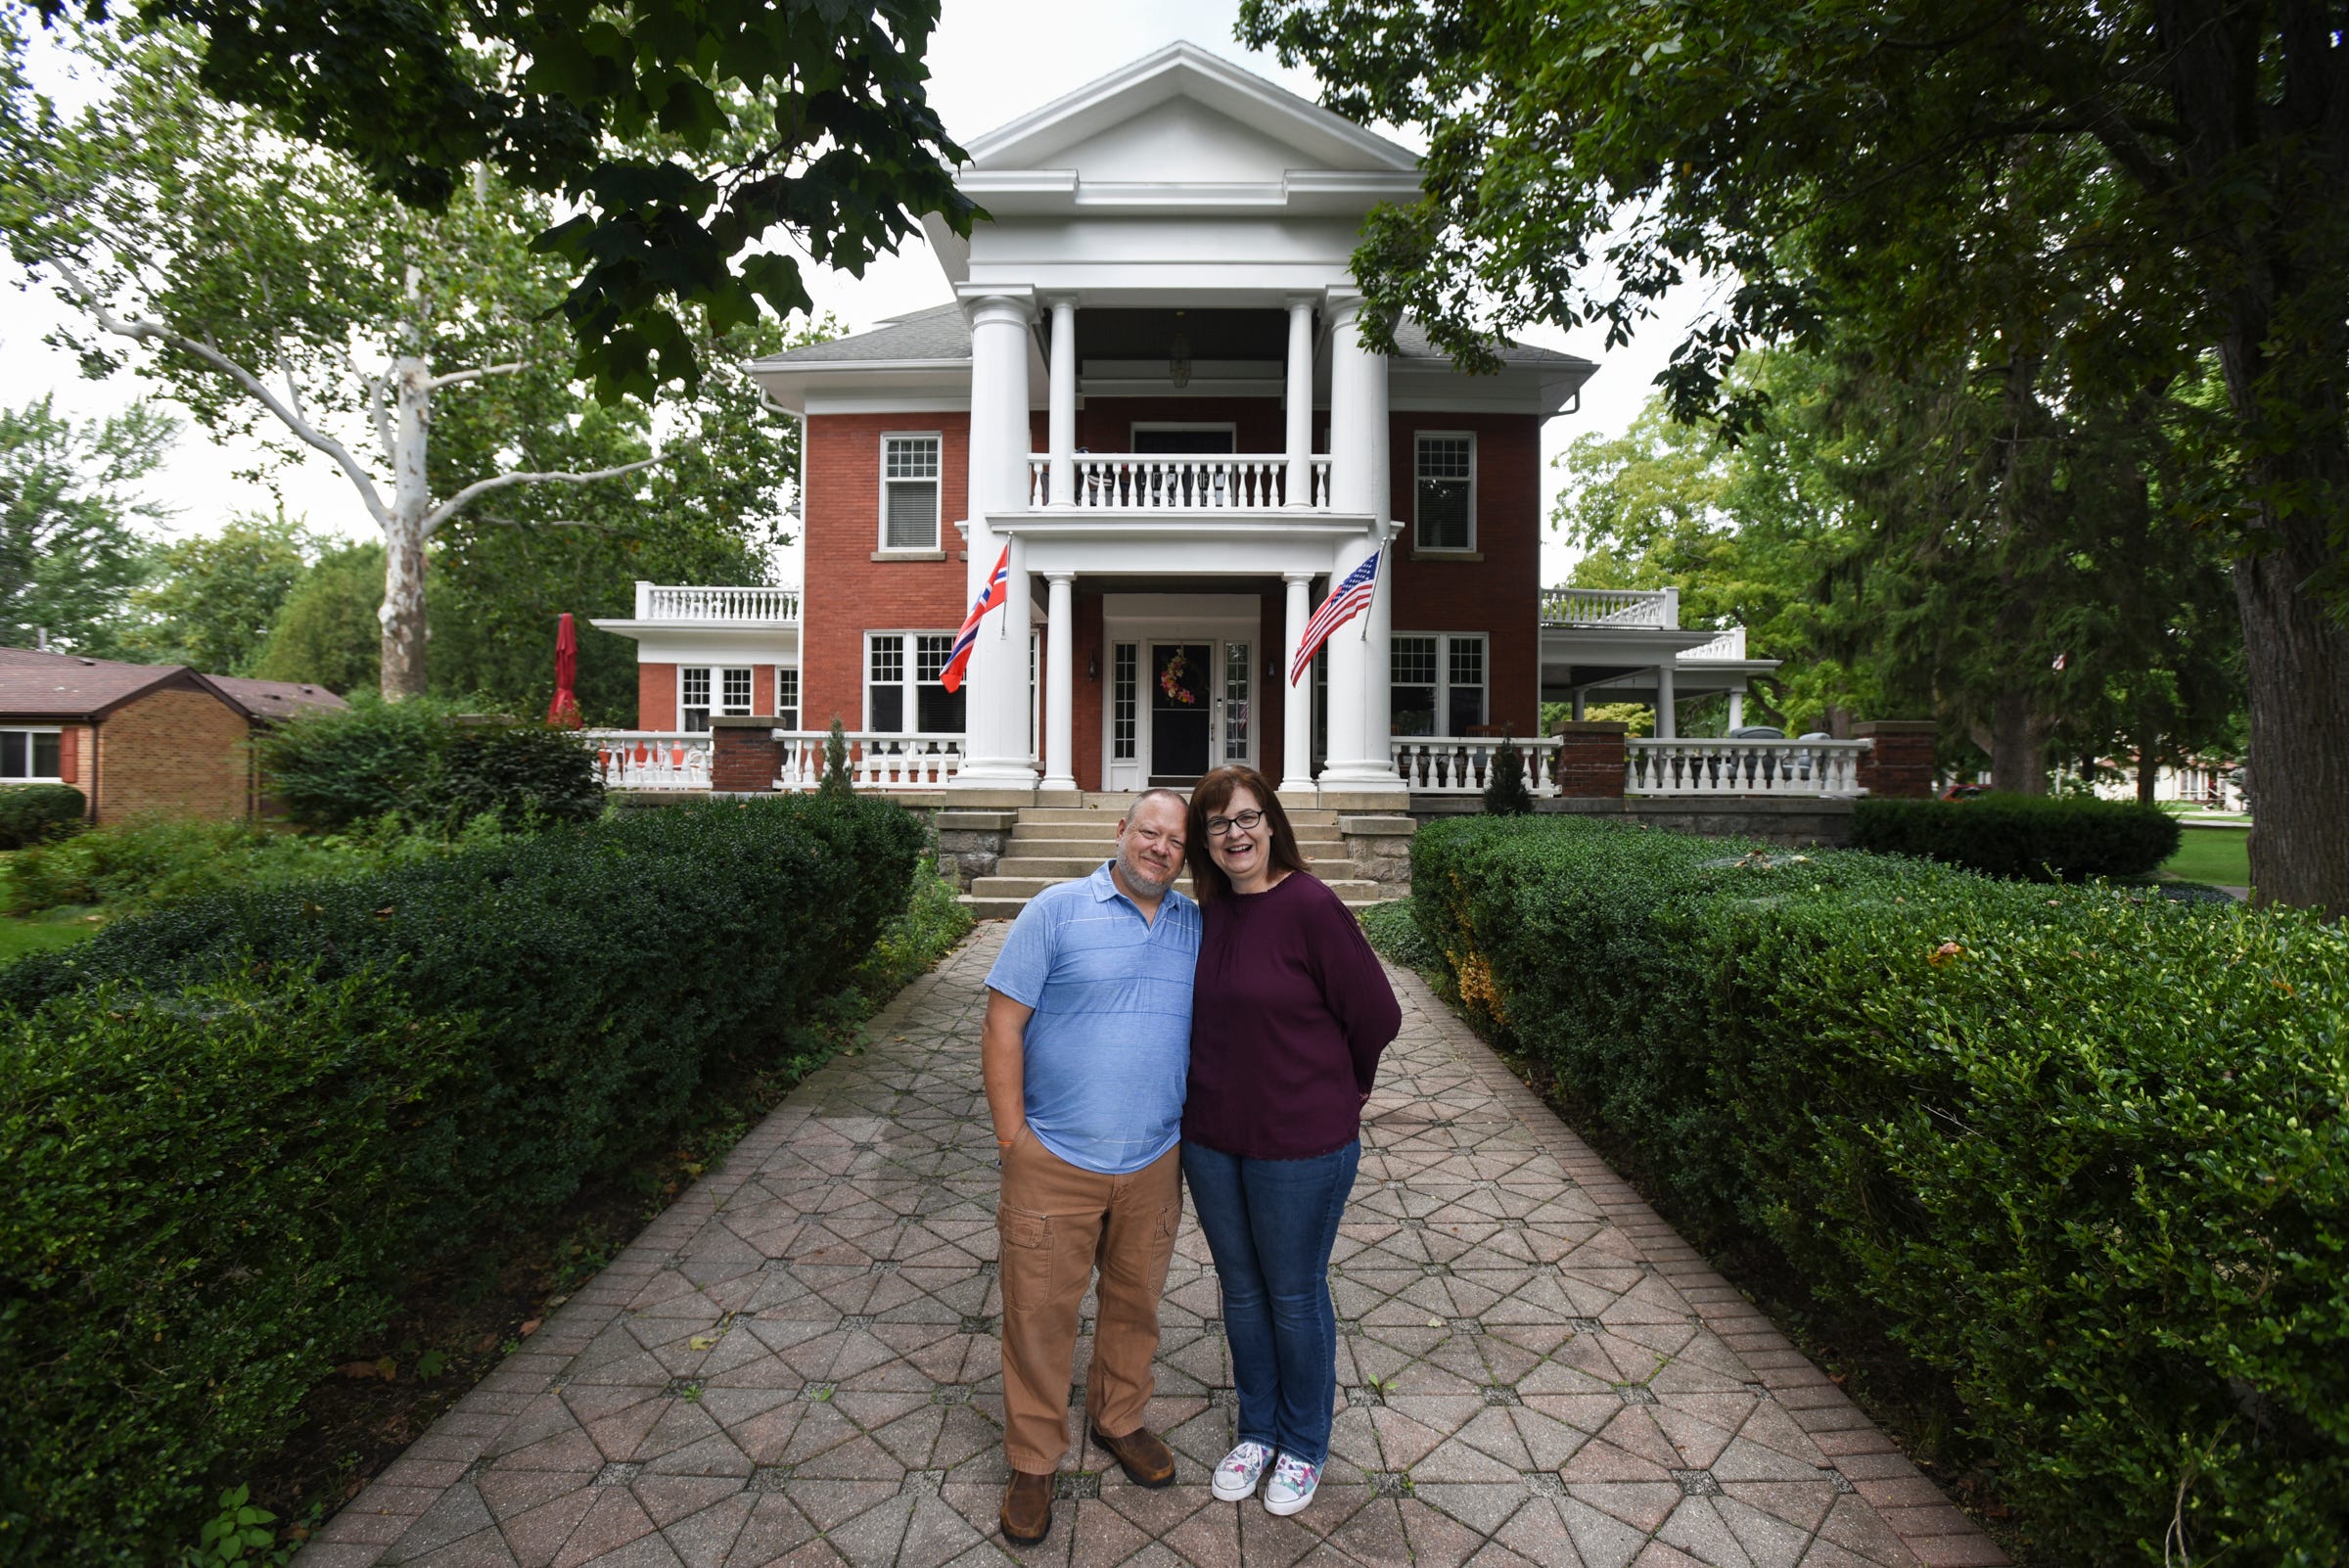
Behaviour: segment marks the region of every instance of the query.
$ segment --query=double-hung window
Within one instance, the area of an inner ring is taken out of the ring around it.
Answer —
[[[1391,732],[1398,736],[1460,736],[1488,723],[1487,639],[1481,634],[1396,634],[1391,640]]]
[[[935,435],[888,435],[881,438],[881,547],[886,550],[935,551],[941,548],[941,438]]]
[[[965,688],[948,693],[940,681],[954,643],[952,633],[869,633],[867,637],[866,728],[880,734],[960,735],[965,727]]]
[[[1415,440],[1415,486],[1416,549],[1424,551],[1472,551],[1475,547],[1475,437],[1467,434],[1419,433]]]
[[[0,782],[62,782],[62,730],[54,727],[0,727]]]
[[[691,732],[709,731],[713,715],[749,715],[753,708],[752,669],[747,667],[710,667],[688,666],[680,668],[679,717],[680,729]]]
[[[799,696],[800,670],[790,668],[778,668],[775,671],[776,690],[775,713],[778,729],[797,730],[800,726],[800,705]]]

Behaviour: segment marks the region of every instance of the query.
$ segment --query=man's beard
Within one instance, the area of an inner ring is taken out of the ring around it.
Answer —
[[[1162,896],[1171,889],[1180,874],[1180,862],[1175,862],[1163,881],[1151,878],[1131,853],[1121,852],[1118,857],[1118,867],[1135,891],[1152,898]]]

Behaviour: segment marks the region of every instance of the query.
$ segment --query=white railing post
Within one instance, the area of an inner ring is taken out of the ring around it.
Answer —
[[[1520,755],[1529,791],[1538,799],[1557,795],[1556,757],[1560,742],[1548,737],[1515,740],[1499,737],[1448,738],[1395,738],[1391,743],[1392,763],[1410,793],[1451,795],[1481,794],[1491,781],[1495,757],[1504,745],[1513,746]]]
[[[1658,738],[1629,739],[1626,754],[1626,787],[1629,794],[1648,796],[1727,795],[1807,797],[1848,797],[1865,793],[1858,784],[1858,758],[1869,741],[1681,739]]]

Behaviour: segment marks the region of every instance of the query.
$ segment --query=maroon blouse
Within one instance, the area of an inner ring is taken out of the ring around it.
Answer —
[[[1330,888],[1309,873],[1294,872],[1265,893],[1220,899],[1202,905],[1204,929],[1196,972],[1183,1138],[1229,1155],[1255,1159],[1302,1159],[1332,1153],[1359,1137],[1361,1096],[1372,1087],[1380,1055],[1400,1031],[1400,1006],[1356,918]]]

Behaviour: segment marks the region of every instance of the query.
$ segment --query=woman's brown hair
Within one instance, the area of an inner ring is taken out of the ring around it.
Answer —
[[[1300,873],[1307,869],[1290,823],[1272,785],[1258,770],[1244,765],[1230,765],[1208,772],[1192,793],[1188,808],[1186,854],[1195,897],[1202,904],[1233,896],[1230,880],[1211,856],[1208,818],[1227,806],[1236,790],[1247,789],[1263,810],[1269,833],[1268,859],[1275,870]]]

